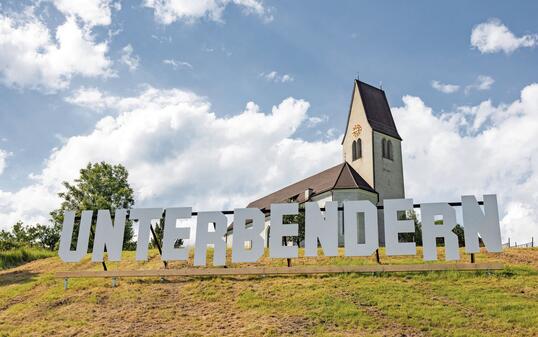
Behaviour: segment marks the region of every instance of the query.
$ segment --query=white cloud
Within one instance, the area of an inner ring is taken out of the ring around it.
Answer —
[[[245,206],[248,202],[304,177],[336,164],[341,160],[341,150],[338,138],[325,141],[309,142],[296,137],[294,132],[307,121],[309,102],[288,98],[272,108],[269,113],[263,113],[255,103],[249,101],[243,112],[229,117],[219,117],[212,112],[209,101],[191,92],[179,90],[161,90],[148,87],[140,95],[133,97],[112,97],[93,89],[80,89],[74,96],[73,101],[79,104],[105,101],[104,106],[117,110],[113,115],[102,118],[90,133],[68,138],[63,145],[52,152],[40,173],[33,175],[34,183],[18,192],[0,192],[0,216],[3,226],[11,225],[20,218],[26,221],[44,221],[51,210],[59,204],[56,194],[60,189],[62,181],[75,179],[79,169],[89,161],[104,161],[124,164],[130,172],[129,180],[136,193],[137,205],[170,206],[193,205],[196,209],[214,210]]]
[[[453,93],[458,91],[460,87],[459,85],[449,84],[445,84],[440,82],[436,80],[435,80],[433,81],[432,82],[432,87],[438,91],[448,94]]]
[[[491,53],[502,52],[509,54],[518,49],[524,47],[535,47],[538,43],[538,35],[534,34],[530,35],[524,35],[520,37],[516,37],[499,19],[493,18],[474,27],[471,34],[471,45],[476,48],[482,53]]]
[[[156,18],[160,23],[168,25],[176,21],[182,21],[188,23],[193,23],[200,19],[205,18],[218,22],[223,22],[222,17],[223,12],[229,4],[233,4],[243,9],[244,13],[249,14],[256,14],[261,17],[264,21],[268,22],[274,20],[269,10],[264,7],[263,3],[258,0],[145,0],[145,6],[153,9]]]
[[[492,105],[490,101],[486,101],[475,107],[461,107],[450,113],[436,114],[418,97],[407,96],[403,98],[404,106],[392,109],[399,131],[403,138],[404,168],[407,195],[419,201],[444,201],[457,199],[461,195],[467,194],[498,193],[503,239],[509,237],[520,242],[530,240],[530,236],[538,237],[538,211],[535,207],[538,203],[538,144],[535,139],[538,129],[538,84],[533,84],[524,88],[521,93],[521,98],[509,104]]]
[[[122,49],[121,59],[120,57],[120,62],[124,64],[128,67],[131,72],[137,69],[138,68],[140,59],[137,55],[133,55],[133,49],[130,43]]]
[[[0,14],[0,69],[1,81],[8,86],[21,88],[26,87],[54,91],[67,88],[73,75],[79,75],[87,77],[108,77],[113,75],[111,68],[111,61],[107,58],[108,46],[107,42],[97,43],[89,28],[80,26],[74,17],[68,16],[63,24],[57,27],[54,39],[45,24],[33,13],[31,9],[27,9],[24,14],[9,16]]]
[[[328,120],[328,116],[327,115],[323,115],[321,116],[314,116],[308,117],[306,126],[310,128],[315,127],[320,124],[327,121]]]
[[[6,162],[8,157],[11,156],[11,153],[6,151],[2,149],[0,149],[0,175],[2,174],[6,166]]]
[[[265,115],[254,102],[249,102],[243,112],[229,117],[219,117],[212,112],[209,101],[191,92],[179,90],[161,90],[149,87],[139,95],[132,97],[111,96],[91,88],[81,88],[70,97],[75,104],[92,106],[102,101],[101,109],[114,109],[115,113],[100,120],[91,132],[66,139],[64,144],[52,152],[41,172],[32,176],[34,183],[15,192],[0,192],[0,216],[3,226],[11,225],[20,219],[29,222],[46,220],[48,212],[58,205],[57,193],[63,180],[72,180],[88,161],[105,161],[124,164],[130,172],[130,181],[135,190],[137,205],[168,206],[191,205],[198,209],[227,209],[244,205],[249,201],[339,162],[341,157],[341,147],[337,138],[312,143],[295,137],[295,131],[309,121],[307,101],[287,98]],[[403,142],[406,194],[418,202],[455,200],[462,194],[498,193],[503,237],[520,242],[528,240],[532,234],[538,238],[538,211],[534,208],[538,203],[538,143],[534,140],[538,130],[538,84],[530,84],[522,90],[520,98],[511,103],[495,105],[489,100],[475,106],[460,106],[453,112],[437,114],[418,97],[404,96],[404,106],[392,109]],[[331,128],[326,135],[335,135],[337,131]]]
[[[159,42],[160,43],[172,43],[172,37],[170,36],[158,36],[152,33],[151,38]]]
[[[66,16],[75,16],[79,18],[89,26],[104,25],[106,26],[111,24],[111,7],[113,7],[117,10],[121,10],[121,4],[118,3],[112,4],[110,0],[53,0],[55,7]]]
[[[179,68],[184,68],[193,69],[193,65],[188,62],[171,59],[165,59],[162,61],[164,65],[165,64],[172,66],[174,70],[181,69]]]
[[[473,90],[482,91],[489,90],[494,83],[495,81],[492,77],[484,75],[479,75],[473,84],[465,86],[465,94],[469,93]]]
[[[294,80],[293,76],[292,76],[288,74],[280,74],[276,71],[272,71],[268,73],[260,73],[260,75],[259,76],[270,82],[284,83],[289,82],[293,82]]]
[[[113,107],[117,106],[118,102],[121,101],[119,97],[112,96],[105,94],[96,88],[91,88],[81,87],[65,98],[66,102],[96,111],[101,111]]]

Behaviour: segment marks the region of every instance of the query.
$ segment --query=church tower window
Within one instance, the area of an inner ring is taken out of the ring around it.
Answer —
[[[392,143],[389,139],[387,142],[387,158],[391,160],[393,160],[393,148]]]
[[[357,142],[355,141],[353,141],[352,146],[352,161],[355,161],[357,158]]]
[[[362,141],[360,138],[357,140],[356,147],[356,157],[358,158],[362,158]]]
[[[391,140],[386,140],[384,137],[382,140],[382,157],[391,160],[393,160],[393,145]]]

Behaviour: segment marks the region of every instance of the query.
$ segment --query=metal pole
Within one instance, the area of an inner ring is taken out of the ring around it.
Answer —
[[[535,247],[534,246],[534,237],[531,237],[531,248]]]
[[[508,248],[510,248],[510,238],[508,238]]]
[[[67,290],[68,288],[68,278],[66,278],[68,277],[64,278],[64,290]]]
[[[158,249],[160,255],[162,258],[162,249],[160,244],[158,240],[155,232],[152,226],[150,224],[150,229],[155,243]],[[168,262],[163,260],[164,268],[167,269],[168,263]]]
[[[380,260],[379,249],[376,249],[376,260],[378,264],[381,264]]]
[[[103,259],[102,264],[104,271],[105,271],[109,270],[107,268],[107,266],[104,260]],[[94,241],[95,239],[95,234],[92,226],[90,226],[90,230],[92,237],[93,235]]]

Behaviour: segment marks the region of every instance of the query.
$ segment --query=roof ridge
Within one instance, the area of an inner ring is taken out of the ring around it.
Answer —
[[[361,181],[358,181],[359,178],[365,183],[367,187],[374,191],[376,190],[361,176],[359,172],[357,172],[350,164],[349,167],[350,173],[354,181],[358,188],[361,188]]]
[[[261,200],[267,197],[267,196],[275,194],[284,190],[300,184],[306,180],[310,179],[313,177],[324,174],[325,173],[330,170],[337,168],[339,166],[343,166],[344,163],[339,163],[339,164],[332,166],[329,168],[322,171],[316,173],[305,178],[295,182],[278,190],[271,193],[255,200],[249,203],[249,205],[256,202]]]
[[[346,168],[346,165],[350,165],[346,162],[348,161],[344,161],[343,165],[341,164],[342,166],[338,175],[335,180],[333,186],[332,184],[332,189],[334,189],[338,182],[343,172],[345,166]]]
[[[373,130],[400,140],[402,139],[398,132],[386,95],[385,91],[362,81],[356,80],[358,89],[368,122]],[[381,112],[379,109],[379,105],[375,106],[371,105],[376,103],[372,101],[376,99],[374,98],[368,92],[369,89],[365,90],[361,90],[362,85],[366,86],[369,88],[375,89],[378,93],[382,95],[382,102],[376,102],[381,105]],[[386,107],[386,111],[382,110]],[[385,114],[385,116],[381,115]]]
[[[356,79],[357,82],[368,86],[370,87],[378,90],[384,92],[384,90],[366,82]]]

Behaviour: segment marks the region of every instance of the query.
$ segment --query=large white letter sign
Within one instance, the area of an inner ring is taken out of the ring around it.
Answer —
[[[365,200],[359,201],[344,201],[344,226],[345,232],[344,236],[345,244],[345,256],[368,256],[374,253],[379,245],[378,233],[377,210],[376,206],[369,201]],[[364,215],[365,243],[358,243],[358,214],[363,213]]]
[[[139,208],[130,210],[130,220],[138,220],[138,229],[136,253],[136,260],[147,260],[150,231],[151,221],[156,219],[160,220],[162,216],[163,210],[162,208]]]
[[[409,232],[413,233],[415,232],[413,220],[398,220],[398,211],[405,211],[413,209],[413,199],[385,199],[383,202],[384,208],[385,236],[386,254],[390,256],[397,255],[416,255],[416,246],[415,242],[399,242],[398,234]]]
[[[194,266],[206,266],[206,253],[208,244],[214,244],[213,266],[221,266],[226,264],[226,248],[225,235],[227,228],[227,218],[222,212],[199,212],[197,217],[196,238],[194,256]],[[213,227],[214,225],[214,231],[209,231],[209,223]]]
[[[93,211],[90,210],[82,212],[78,235],[76,250],[74,251],[71,250],[71,245],[74,226],[75,213],[71,211],[64,212],[64,219],[59,248],[59,257],[65,262],[78,262],[86,255],[88,247],[89,236],[93,214]]]
[[[255,262],[264,254],[264,240],[262,233],[264,229],[265,220],[265,216],[258,208],[243,208],[234,210],[234,225],[233,223],[234,236],[232,244],[232,262],[236,263],[243,262]],[[245,242],[250,242],[250,249],[245,249]],[[250,226],[247,229],[247,220],[251,220]]]
[[[491,252],[502,252],[502,247],[497,200],[496,194],[484,195],[484,211],[483,213],[474,196],[462,196],[462,209],[464,225],[464,232],[466,251],[468,253],[475,253],[479,252],[479,234],[483,241],[486,248]]]
[[[422,224],[423,246],[424,260],[429,261],[437,260],[437,255],[436,238],[440,237],[444,238],[445,250],[445,260],[459,260],[459,251],[458,238],[456,234],[452,232],[453,229],[456,225],[456,214],[454,209],[448,203],[424,203],[420,205]],[[435,216],[441,215],[443,219],[443,224],[435,224]]]
[[[325,256],[338,256],[338,201],[325,202],[325,216],[324,218],[317,203],[318,202],[309,202],[305,203],[305,256],[317,256],[318,238]]]
[[[113,261],[120,261],[123,244],[124,233],[126,217],[126,209],[117,209],[115,213],[114,224],[113,224],[109,210],[98,210],[94,244],[93,246],[92,261],[96,262],[103,261],[103,257],[105,248],[105,245],[108,253],[108,260]]]
[[[162,247],[162,258],[164,261],[175,260],[188,260],[188,247],[181,247],[175,248],[175,244],[177,240],[181,239],[184,241],[190,238],[190,227],[177,227],[176,224],[178,219],[191,219],[192,207],[185,207],[181,208],[167,208],[165,212],[165,219],[163,236]]]
[[[288,236],[298,236],[298,224],[283,224],[283,215],[293,215],[298,214],[298,203],[286,203],[284,204],[271,204],[271,216],[269,245],[270,247],[270,258],[293,258],[298,257],[298,247],[294,245],[292,246],[283,246],[283,237]]]

